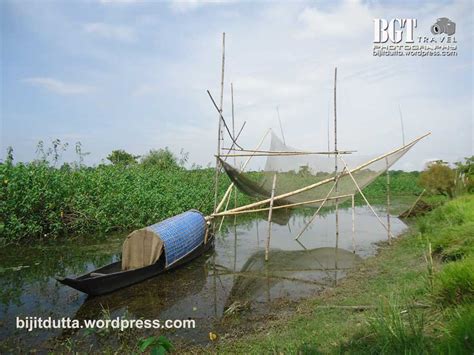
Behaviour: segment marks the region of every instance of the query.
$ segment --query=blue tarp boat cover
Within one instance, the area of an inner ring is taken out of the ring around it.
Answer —
[[[204,215],[200,212],[196,210],[191,210],[167,219],[146,228],[155,233],[164,243],[164,250],[166,258],[166,266],[168,267],[187,255],[197,248],[204,240],[206,229],[206,223]]]

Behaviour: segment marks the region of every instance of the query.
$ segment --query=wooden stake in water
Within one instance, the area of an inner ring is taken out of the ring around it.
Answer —
[[[273,179],[271,195],[270,204],[270,206],[268,218],[268,233],[266,242],[265,255],[265,261],[268,261],[271,233],[271,223],[273,207],[275,192],[276,182],[277,176],[275,172]]]
[[[411,207],[408,211],[408,212],[406,216],[409,217],[410,217],[411,213],[415,207],[418,202],[422,197],[426,191],[426,190],[425,188],[415,201]]]
[[[235,122],[234,103],[234,98],[233,83],[231,83],[231,99],[232,119],[232,130],[234,141],[236,140],[235,133]],[[238,207],[237,206],[237,189],[234,184],[234,208]],[[237,164],[236,163],[236,157],[234,157],[234,168]],[[236,223],[236,216],[234,216],[234,226]]]
[[[355,242],[355,197],[353,193],[352,198],[352,239],[353,253],[357,252],[356,251]]]
[[[337,94],[336,96],[337,74],[337,68],[336,66],[334,77],[334,141],[335,161],[335,176],[337,176],[338,170],[338,159],[337,138],[337,107],[336,102]],[[338,246],[339,236],[339,225],[338,202],[338,198],[335,201],[335,212],[336,234],[336,250]],[[337,197],[338,185],[338,180],[336,180],[335,185],[335,192]]]
[[[220,108],[219,106],[220,115],[219,113],[218,136],[217,153],[216,160],[215,181],[215,185],[214,208],[215,213],[217,206],[218,192],[219,182],[220,164],[219,157],[221,153],[221,141],[223,138],[222,131],[222,127],[223,93],[224,79],[225,57],[225,33],[223,33],[223,40],[222,44],[223,48],[222,55],[221,83]]]

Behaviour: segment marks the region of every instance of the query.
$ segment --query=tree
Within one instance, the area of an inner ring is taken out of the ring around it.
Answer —
[[[469,157],[465,157],[465,162],[456,162],[455,164],[457,168],[458,173],[459,181],[463,183],[469,193],[474,192],[474,156]]]
[[[420,175],[420,185],[427,189],[429,191],[451,197],[453,197],[453,192],[455,185],[455,172],[448,166],[446,162],[439,160],[428,164],[427,168]]]
[[[113,150],[107,157],[107,158],[113,165],[128,166],[137,163],[137,159],[141,156],[135,156],[123,150]]]
[[[308,165],[303,165],[299,167],[298,175],[303,176],[307,176],[311,175],[311,171]]]
[[[160,169],[166,169],[179,168],[178,160],[176,156],[166,147],[163,149],[159,149],[157,150],[153,149],[149,151],[149,153],[142,157],[141,162],[144,166],[154,166]]]

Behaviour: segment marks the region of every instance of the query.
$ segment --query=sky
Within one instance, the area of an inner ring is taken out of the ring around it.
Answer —
[[[89,165],[99,164],[113,149],[123,149],[136,155],[146,154],[149,150],[167,147],[177,154],[181,151],[189,153],[188,165],[195,164],[205,166],[213,162],[216,151],[218,116],[205,90],[210,90],[217,102],[219,97],[222,49],[222,32],[226,32],[225,83],[223,113],[229,124],[231,115],[230,82],[233,86],[236,128],[247,122],[238,143],[246,148],[252,149],[269,127],[280,133],[276,108],[278,107],[287,144],[306,150],[327,150],[328,116],[332,120],[334,68],[338,68],[337,95],[338,149],[356,150],[362,154],[381,154],[402,145],[401,112],[407,142],[427,132],[433,133],[422,141],[397,164],[396,168],[407,170],[421,169],[429,160],[440,159],[453,162],[473,154],[473,5],[471,1],[313,1],[309,2],[177,1],[163,2],[128,0],[18,1],[1,0],[0,4],[1,16],[1,103],[1,158],[5,156],[8,145],[13,147],[15,162],[36,159],[36,144],[41,140],[47,143],[57,138],[71,146],[63,157],[64,162],[76,159],[73,147],[80,140],[84,151],[91,153],[84,160]],[[376,57],[372,55],[374,18],[417,18],[417,35],[430,35],[429,27],[440,17],[447,17],[456,23],[457,57]]]

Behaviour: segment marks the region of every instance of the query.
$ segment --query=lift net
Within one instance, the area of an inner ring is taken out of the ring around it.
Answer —
[[[260,200],[270,198],[274,176],[276,175],[275,204],[280,205],[304,203],[306,206],[317,207],[323,203],[327,206],[335,203],[336,197],[339,204],[358,192],[358,186],[362,189],[368,185],[385,172],[407,152],[419,139],[408,144],[383,156],[373,157],[350,154],[341,155],[344,162],[339,159],[333,154],[304,154],[301,150],[285,145],[272,131],[270,149],[271,155],[267,156],[263,171],[243,172],[227,163],[221,160],[224,169],[239,190]],[[305,190],[295,194],[291,193],[301,189]],[[352,177],[347,173],[351,171]],[[343,163],[347,163],[347,169]],[[288,196],[280,196],[288,193]]]

